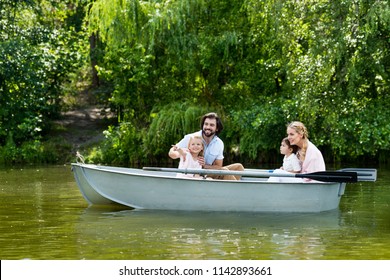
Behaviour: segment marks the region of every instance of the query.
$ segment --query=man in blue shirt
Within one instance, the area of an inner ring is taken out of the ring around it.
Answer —
[[[237,163],[223,167],[223,158],[224,144],[222,140],[217,135],[223,130],[223,126],[221,121],[219,117],[216,113],[208,113],[203,116],[201,122],[201,130],[191,134],[187,134],[182,140],[171,148],[169,152],[169,156],[173,159],[177,159],[177,153],[172,152],[179,148],[188,148],[188,145],[190,137],[196,135],[201,135],[203,139],[204,145],[204,158],[198,161],[204,169],[219,169],[240,171],[245,170],[241,163]],[[214,176],[210,176],[220,179],[231,180],[240,179],[239,176],[226,175],[219,178]]]

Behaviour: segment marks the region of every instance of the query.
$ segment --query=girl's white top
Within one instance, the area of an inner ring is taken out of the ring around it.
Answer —
[[[283,170],[290,172],[300,172],[302,168],[301,169],[301,164],[299,160],[296,155],[296,154],[293,153],[288,156],[284,156],[283,163]]]
[[[179,169],[202,169],[202,167],[197,160],[194,160],[191,154],[188,150],[185,150],[186,156],[186,158],[185,162],[183,156],[180,156]],[[194,178],[194,174],[189,174],[179,173],[178,172],[177,177]]]

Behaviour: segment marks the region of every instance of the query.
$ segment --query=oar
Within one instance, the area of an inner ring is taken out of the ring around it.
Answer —
[[[367,168],[344,168],[336,171],[345,172],[356,172],[358,177],[357,180],[359,182],[364,181],[375,182],[377,178],[377,169]],[[264,169],[257,169],[245,168],[245,171],[258,172],[265,172],[272,173],[276,170],[274,169],[268,169],[270,170]]]
[[[208,169],[183,169],[171,168],[149,167],[144,167],[143,170],[153,171],[157,171],[170,172],[190,174],[213,175],[230,175],[252,177],[287,177],[304,178],[311,179],[319,181],[328,182],[357,182],[357,172],[332,171],[324,171],[309,173],[302,174],[290,173],[270,173],[269,171],[261,172],[239,171],[222,170]]]
[[[376,169],[364,168],[346,168],[339,171],[344,172],[356,172],[358,177],[358,181],[368,181],[375,182],[377,178],[377,171]]]

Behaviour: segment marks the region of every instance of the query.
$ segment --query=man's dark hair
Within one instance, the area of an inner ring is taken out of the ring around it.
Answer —
[[[222,122],[220,118],[216,113],[212,112],[211,112],[204,115],[201,120],[201,129],[203,129],[204,123],[206,118],[213,119],[217,120],[216,121],[216,126],[217,130],[215,134],[217,135],[222,132],[223,128],[223,126]]]

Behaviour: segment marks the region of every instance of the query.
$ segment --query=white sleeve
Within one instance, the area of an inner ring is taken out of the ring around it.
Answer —
[[[302,167],[301,169],[301,164],[299,160],[295,154],[292,154],[293,157],[292,158],[291,163],[293,168],[293,172],[294,171],[296,172],[301,171]]]

